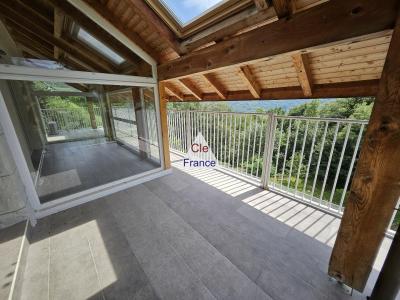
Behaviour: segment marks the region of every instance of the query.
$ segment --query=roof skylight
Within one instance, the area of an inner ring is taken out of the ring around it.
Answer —
[[[108,47],[91,35],[88,32],[81,28],[80,27],[77,34],[77,38],[92,48],[108,58],[109,59],[114,63],[118,65],[119,65],[125,61],[126,60]]]
[[[199,17],[205,13],[215,8],[227,0],[161,0],[160,2],[164,5],[181,25],[186,25]]]

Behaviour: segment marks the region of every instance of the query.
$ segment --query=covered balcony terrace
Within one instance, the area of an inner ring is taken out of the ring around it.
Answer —
[[[341,219],[276,193],[265,190],[239,176],[233,176],[218,170],[183,170],[180,156],[172,155],[173,163],[172,174],[92,202],[41,219],[28,235],[29,250],[24,274],[21,278],[20,299],[285,299],[363,299],[370,294],[391,242],[390,238],[385,238],[364,292],[353,291],[326,276],[329,259]],[[7,252],[5,246],[13,240],[2,232],[1,254]],[[11,279],[4,274],[2,278],[3,294]]]

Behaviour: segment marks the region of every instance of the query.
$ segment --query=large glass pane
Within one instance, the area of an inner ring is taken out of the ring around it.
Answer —
[[[42,203],[71,195],[134,176],[139,176],[144,172],[157,169],[161,166],[154,92],[152,88],[138,87],[91,85],[64,83],[11,81],[0,81],[3,94],[36,188]]]

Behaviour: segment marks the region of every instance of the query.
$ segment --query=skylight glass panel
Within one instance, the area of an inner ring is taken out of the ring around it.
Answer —
[[[170,12],[181,25],[185,25],[191,22],[205,13],[213,9],[218,6],[227,0],[160,0],[163,4]]]
[[[77,38],[108,58],[113,62],[118,65],[124,62],[126,60],[125,59],[99,41],[97,39],[81,28],[80,27],[77,34]]]

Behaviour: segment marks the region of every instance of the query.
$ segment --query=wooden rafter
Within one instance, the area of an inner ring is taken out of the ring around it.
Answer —
[[[378,91],[361,150],[359,158],[348,195],[344,212],[329,264],[329,274],[344,283],[360,291],[364,289],[392,216],[400,195],[399,173],[400,163],[400,38],[400,18],[399,16],[393,34],[380,81]],[[399,274],[393,273],[393,277]]]
[[[292,14],[292,0],[272,0],[273,6],[279,19],[288,17],[289,16]]]
[[[256,6],[258,10],[263,10],[269,7],[268,1],[266,0],[254,0],[255,6]]]
[[[90,61],[99,65],[105,70],[108,72],[113,73],[117,73],[118,69],[116,65],[107,59],[102,55],[94,51],[88,46],[78,40],[72,38],[67,35],[65,35],[61,37],[65,41],[72,47],[79,50],[82,54],[88,56],[87,62],[88,61]]]
[[[127,29],[125,24],[106,9],[105,10],[104,5],[100,4],[98,0],[86,0],[87,3],[99,14],[105,19],[112,23],[113,25],[125,35],[142,49],[153,58],[160,61],[162,59],[156,51],[151,47],[142,39],[140,35],[133,31]]]
[[[226,99],[226,91],[224,87],[218,82],[212,74],[203,74],[202,76],[205,81],[211,86],[221,99]]]
[[[7,20],[7,24],[17,31],[25,31],[28,35],[33,36],[39,41],[49,43],[62,49],[64,52],[69,54],[79,60],[91,66],[96,70],[102,72],[107,72],[107,69],[104,69],[101,65],[94,61],[90,55],[83,53],[81,49],[75,48],[62,39],[56,38],[52,33],[45,30],[39,26],[33,21],[20,15],[14,11],[5,6],[0,1],[0,16]]]
[[[253,26],[262,22],[275,16],[275,10],[271,7],[260,11],[253,7],[250,7],[245,10],[236,14],[235,15],[224,20],[186,39],[181,43],[184,53],[190,52],[208,43],[215,41],[219,41],[227,37],[232,36],[241,30],[248,27]]]
[[[239,68],[238,73],[244,83],[245,83],[249,90],[251,94],[254,98],[260,98],[261,94],[261,89],[259,85],[253,75],[249,67],[250,66],[244,66]]]
[[[312,87],[313,83],[312,78],[311,67],[310,69],[308,54],[306,53],[297,53],[292,56],[293,62],[294,67],[295,67],[300,85],[302,87],[304,95],[308,97],[312,95]]]
[[[193,52],[175,60],[162,64],[158,68],[159,79],[164,80],[181,77],[197,73],[206,73],[212,70],[243,63],[255,62],[260,59],[276,55],[331,43],[393,28],[394,21],[399,4],[398,0],[389,0],[379,3],[375,0],[332,0],[294,15],[289,19],[283,19],[231,38],[210,47]]]
[[[76,22],[86,30],[97,39],[113,50],[118,54],[127,60],[133,63],[138,62],[139,58],[128,48],[122,43],[96,23],[90,19],[83,13],[72,5],[66,1],[62,0],[47,0],[52,6],[61,10],[68,17]]]
[[[353,97],[363,97],[376,96],[379,82],[378,80],[363,80],[365,81],[350,82],[326,84],[318,84],[314,85],[313,94],[313,98],[330,98]],[[265,99],[272,100],[301,99],[305,98],[303,91],[300,87],[286,87],[282,88],[271,88],[262,90],[260,98]],[[242,91],[228,91],[224,100],[235,101],[256,99],[249,91],[246,90]],[[202,101],[217,101],[221,99],[217,93],[206,93],[202,95]],[[198,99],[190,95],[184,95],[183,101],[198,101]],[[178,99],[170,99],[170,101],[178,101]]]
[[[179,79],[179,81],[185,88],[189,90],[192,95],[199,100],[202,100],[202,94],[200,90],[193,84],[191,80],[186,78],[181,78],[183,79]]]
[[[61,38],[63,30],[64,24],[64,19],[65,21],[64,14],[58,8],[54,8],[54,36],[57,38]],[[54,46],[54,57],[56,60],[59,59],[62,54],[62,50],[56,46]]]
[[[129,0],[129,3],[134,7],[136,12],[145,20],[147,24],[155,30],[168,44],[173,50],[179,54],[183,54],[179,43],[174,33],[158,16],[144,1]]]
[[[163,84],[163,88],[168,91],[168,93],[173,95],[174,96],[178,99],[182,101],[183,99],[183,94],[175,88],[168,83],[167,82]]]

